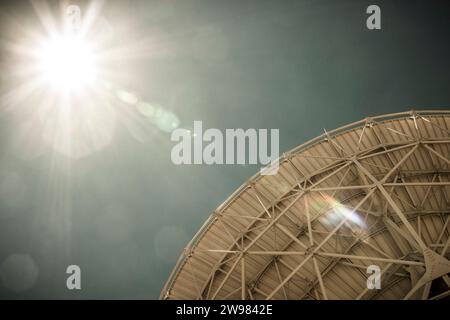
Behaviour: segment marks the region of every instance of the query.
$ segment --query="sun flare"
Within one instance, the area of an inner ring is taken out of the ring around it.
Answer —
[[[67,35],[58,35],[47,40],[37,49],[37,70],[45,82],[55,88],[67,91],[78,91],[88,86],[92,86],[97,78],[97,67],[93,49],[87,42],[78,37]]]
[[[16,34],[21,34],[8,43],[8,53],[12,60],[11,69],[11,85],[6,94],[0,97],[0,112],[21,112],[34,128],[29,138],[36,145],[41,145],[67,157],[77,159],[87,156],[111,144],[116,125],[124,125],[134,138],[141,141],[147,127],[154,127],[167,134],[180,125],[177,115],[155,101],[149,101],[130,88],[144,74],[134,71],[132,67],[141,51],[146,53],[151,51],[153,43],[146,38],[130,42],[121,27],[123,23],[118,22],[113,27],[102,13],[102,2],[94,2],[82,9],[75,5],[62,7],[65,14],[59,19],[56,9],[42,2],[32,2],[36,16],[29,25],[25,23]],[[79,15],[78,24],[73,22],[73,9]],[[134,80],[128,77],[132,72]],[[145,48],[141,47],[143,43],[147,44]]]

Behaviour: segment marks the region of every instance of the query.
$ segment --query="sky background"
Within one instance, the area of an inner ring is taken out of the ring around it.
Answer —
[[[275,128],[280,130],[280,152],[287,151],[322,133],[369,116],[415,109],[450,109],[450,7],[447,1],[311,1],[217,1],[195,0],[171,1],[104,1],[98,18],[107,21],[110,34],[108,45],[126,48],[110,67],[121,87],[134,92],[143,100],[159,105],[179,118],[181,127],[191,128],[194,120],[202,120],[205,128]],[[46,98],[37,94],[6,108],[3,99],[0,103],[0,298],[125,299],[157,299],[183,248],[211,213],[237,188],[260,169],[256,166],[228,165],[175,166],[170,159],[171,147],[170,135],[132,109],[118,113],[106,142],[102,147],[79,158],[66,157],[44,144],[35,125],[35,112]],[[21,40],[25,30],[32,29],[39,32],[42,27],[32,5],[27,1],[1,1],[0,8],[0,91],[2,99],[23,81],[14,74],[16,59],[8,49],[7,43]],[[66,267],[72,264],[80,266],[82,273],[82,290],[69,291],[66,287]],[[377,3],[381,8],[382,30],[371,31],[366,28],[366,7]],[[48,1],[52,13],[58,18],[60,1]],[[90,1],[70,1],[85,10]],[[128,108],[118,100],[110,104],[119,110]]]

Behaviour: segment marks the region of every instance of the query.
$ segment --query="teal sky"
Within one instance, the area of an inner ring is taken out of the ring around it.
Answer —
[[[142,99],[161,106],[179,118],[181,127],[191,127],[194,120],[201,120],[207,128],[275,128],[280,130],[280,152],[286,151],[322,133],[368,116],[417,109],[450,109],[450,7],[447,1],[258,1],[217,1],[195,0],[171,1],[105,1],[100,13],[113,29],[109,45],[129,47],[132,54],[120,56],[111,68],[121,86],[136,93]],[[0,106],[0,298],[127,298],[157,298],[182,249],[211,213],[238,187],[260,169],[256,166],[225,165],[174,166],[169,158],[173,144],[169,135],[136,113],[116,121],[110,142],[99,150],[79,159],[71,159],[34,143],[33,113],[45,97],[41,96],[17,103],[12,110]],[[0,93],[3,97],[21,82],[12,72],[15,59],[6,47],[6,42],[22,36],[22,28],[35,25],[37,17],[28,1],[11,1],[0,4]],[[72,264],[80,265],[82,272],[82,291],[66,290],[66,267]],[[366,6],[375,3],[381,7],[382,30],[370,31],[366,28]],[[85,8],[89,1],[71,1]],[[57,8],[58,1],[50,1],[51,8]]]

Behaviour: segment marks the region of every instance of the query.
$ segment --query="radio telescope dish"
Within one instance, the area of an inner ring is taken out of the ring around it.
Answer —
[[[411,111],[368,118],[326,133],[282,155],[278,174],[271,176],[255,175],[237,190],[213,213],[186,247],[161,294],[160,299],[419,299],[440,299],[450,296],[450,261],[450,111]],[[376,272],[380,281],[377,286]]]

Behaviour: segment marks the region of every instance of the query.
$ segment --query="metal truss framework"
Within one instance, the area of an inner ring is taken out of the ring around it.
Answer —
[[[197,237],[189,244],[161,295],[163,299],[418,299],[440,299],[450,296],[450,265],[449,256],[450,234],[450,133],[450,112],[411,112],[368,119],[323,135],[307,146],[302,146],[284,155],[278,176],[283,176],[289,187],[280,187],[279,179],[264,183],[262,177],[253,178],[215,212]],[[369,290],[366,285],[367,278],[366,267],[377,264],[381,270],[382,290]],[[430,287],[438,280],[447,288],[435,294]],[[237,204],[238,198],[243,198],[246,203]],[[320,167],[315,169],[309,163],[314,163]],[[215,234],[208,239],[208,233]]]

